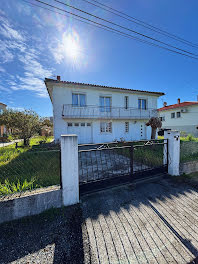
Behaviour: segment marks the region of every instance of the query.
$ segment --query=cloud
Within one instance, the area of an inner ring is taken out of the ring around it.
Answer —
[[[16,63],[18,70],[15,75],[12,73],[5,72],[4,68],[0,67],[0,72],[7,74],[6,83],[9,89],[5,87],[5,84],[0,86],[0,90],[6,92],[17,91],[22,90],[26,90],[30,91],[38,96],[43,97],[47,97],[48,95],[43,81],[45,77],[51,77],[54,70],[48,67],[45,67],[43,61],[42,63],[41,57],[44,61],[45,55],[43,52],[44,46],[42,42],[40,36],[38,41],[34,38],[28,36],[28,34],[24,31],[19,30],[11,24],[5,16],[0,11],[0,34],[5,38],[2,40],[0,40],[0,59],[2,63]]]
[[[25,38],[20,31],[15,30],[13,27],[5,17],[1,16],[0,19],[1,24],[0,25],[0,34],[9,39],[14,39],[20,41],[25,41]]]
[[[6,72],[4,68],[1,66],[0,67],[0,72],[5,73]]]
[[[23,67],[24,71],[23,76],[18,75],[16,78],[16,81],[11,83],[11,89],[16,90],[27,90],[32,91],[41,97],[48,97],[47,93],[46,88],[44,84],[44,78],[47,77],[51,77],[53,74],[53,69],[46,69],[38,60],[39,55],[36,54],[34,49],[31,50],[31,51],[27,53],[23,56],[19,55],[19,60],[23,65]]]

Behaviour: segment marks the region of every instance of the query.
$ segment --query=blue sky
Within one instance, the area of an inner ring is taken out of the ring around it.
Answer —
[[[45,77],[54,77],[59,74],[62,80],[90,83],[136,89],[165,92],[166,96],[159,99],[159,108],[164,100],[171,104],[175,103],[178,97],[183,101],[195,101],[198,94],[198,61],[168,52],[164,50],[146,45],[77,21],[70,17],[65,17],[40,8],[31,6],[21,0],[1,0],[0,19],[0,101],[13,108],[32,109],[42,116],[52,116],[52,106],[43,81]],[[198,36],[197,32],[198,24],[197,16],[198,4],[196,0],[187,1],[183,0],[132,0],[105,0],[100,0],[100,2],[107,4],[128,14],[190,41],[198,45]],[[198,54],[198,50],[150,31],[95,7],[89,5],[79,0],[71,0],[66,2],[102,17],[160,39],[171,44]],[[53,0],[45,0],[47,1],[58,6]]]

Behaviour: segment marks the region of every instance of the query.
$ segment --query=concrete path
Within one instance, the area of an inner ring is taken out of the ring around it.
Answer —
[[[21,139],[17,140],[15,140],[11,142],[5,143],[0,143],[0,148],[3,147],[4,147],[14,144],[14,143],[24,141]]]
[[[104,264],[109,263],[115,264],[120,263],[188,263],[198,256],[198,193],[189,186],[175,184],[167,180],[162,180],[162,182],[146,184],[133,190],[128,187],[124,187],[110,190],[85,197],[82,199],[83,216],[89,236],[91,263],[100,263]]]

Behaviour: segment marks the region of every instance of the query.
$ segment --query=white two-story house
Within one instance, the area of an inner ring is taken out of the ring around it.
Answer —
[[[157,116],[157,98],[165,93],[157,92],[153,92],[120,88],[64,81],[60,81],[60,76],[57,76],[57,80],[49,79],[45,79],[45,83],[53,105],[54,135],[56,141],[60,139],[61,135],[66,134],[78,134],[78,144],[93,143],[100,143],[118,141],[123,140],[128,141],[150,139],[151,135],[151,128],[146,126],[145,123],[153,116]]]
[[[163,107],[158,109],[158,113],[160,118],[161,118],[162,124],[162,128],[177,130],[178,130],[185,133],[186,134],[191,134],[197,137],[198,137],[198,101],[190,101],[182,102],[178,99],[176,104],[171,105],[167,105],[166,101]]]

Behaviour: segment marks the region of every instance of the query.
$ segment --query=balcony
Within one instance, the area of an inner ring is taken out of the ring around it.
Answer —
[[[146,110],[135,108],[129,108],[127,109],[119,107],[108,107],[92,106],[78,107],[67,104],[63,105],[63,109],[62,114],[63,118],[67,118],[72,119],[72,118],[79,119],[86,119],[90,118],[91,119],[148,119],[151,117],[157,116],[157,110],[155,109],[146,109]]]

